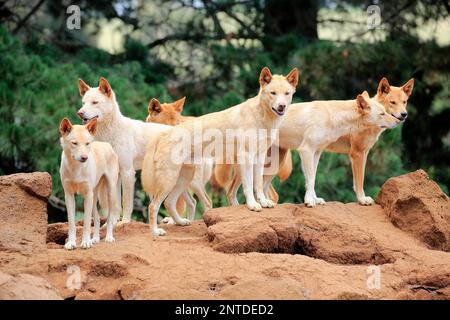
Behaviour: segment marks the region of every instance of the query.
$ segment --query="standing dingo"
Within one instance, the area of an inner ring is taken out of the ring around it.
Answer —
[[[82,98],[82,105],[77,114],[85,123],[94,118],[98,119],[98,130],[96,138],[99,141],[109,142],[119,158],[120,170],[120,178],[122,186],[123,196],[123,215],[122,222],[126,223],[130,222],[133,209],[135,175],[136,171],[141,169],[147,145],[151,137],[170,129],[172,127],[159,124],[151,123],[146,123],[142,121],[131,119],[122,115],[114,92],[106,79],[100,77],[99,87],[90,88],[83,80],[79,79],[78,84],[80,94]]]
[[[205,149],[214,143],[202,133],[214,130],[222,139],[215,140],[214,144],[223,147],[234,142],[223,139],[230,130],[239,131],[243,129],[251,129],[257,131],[270,131],[279,127],[290,104],[298,82],[298,71],[294,68],[287,76],[273,75],[267,67],[262,69],[259,79],[260,90],[257,96],[226,110],[205,115],[194,120],[185,122],[173,128],[171,132],[161,134],[150,143],[145,158],[141,176],[144,189],[152,199],[149,208],[149,218],[152,224],[152,231],[154,235],[164,235],[165,231],[157,227],[157,215],[163,200],[176,224],[183,225],[189,224],[189,220],[180,218],[176,210],[176,202],[179,196],[185,193],[193,178],[195,166],[187,162],[194,155],[196,149]],[[272,135],[266,135],[262,138],[258,138],[257,144],[254,149],[253,141],[245,140],[241,149],[231,148],[231,156],[234,161],[237,157],[245,160],[239,164],[240,173],[242,177],[247,206],[250,210],[259,211],[264,207],[269,208],[275,205],[271,200],[267,199],[263,191],[263,179],[264,161],[257,161],[264,158],[273,141]],[[197,126],[202,128],[201,136],[193,139],[181,161],[173,161],[172,154],[173,150],[180,144],[172,138],[176,135],[186,135],[190,137],[194,136]],[[203,158],[210,155],[201,154]]]
[[[118,157],[108,143],[93,141],[97,128],[97,119],[93,119],[84,126],[73,124],[65,117],[60,124],[61,144],[63,150],[61,160],[60,174],[65,196],[68,215],[69,234],[65,248],[69,250],[76,248],[75,203],[75,193],[82,193],[84,197],[84,221],[81,248],[90,248],[92,244],[100,241],[99,229],[100,225],[100,219],[97,208],[97,192],[108,192],[105,196],[108,201],[108,212],[106,242],[113,242],[113,220],[116,213],[120,210],[117,200],[117,186],[119,170]],[[94,219],[94,235],[91,240],[91,227],[92,215]]]

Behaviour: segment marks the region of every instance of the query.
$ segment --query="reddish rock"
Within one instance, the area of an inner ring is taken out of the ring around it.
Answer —
[[[55,288],[50,283],[44,279],[30,274],[21,274],[14,276],[1,272],[0,273],[0,300],[60,300],[62,299]]]
[[[448,196],[443,193],[438,184],[430,179],[425,171],[419,170],[414,172],[388,179],[382,187],[376,201],[382,206],[389,218],[395,226],[419,239],[425,243],[431,248],[446,251],[450,251],[450,200]]]

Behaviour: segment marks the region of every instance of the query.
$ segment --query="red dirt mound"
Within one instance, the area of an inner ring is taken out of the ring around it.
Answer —
[[[0,194],[9,209],[0,211],[0,218],[8,222],[9,230],[0,232],[0,271],[8,274],[29,273],[44,278],[48,283],[30,287],[31,293],[44,297],[55,289],[58,295],[66,299],[450,299],[450,252],[445,252],[446,246],[431,246],[422,235],[432,230],[443,234],[450,227],[447,210],[437,211],[430,198],[437,197],[443,207],[448,205],[448,197],[442,197],[440,190],[425,186],[430,192],[420,191],[411,194],[427,206],[420,207],[423,215],[442,215],[434,230],[420,219],[403,219],[401,226],[390,221],[394,215],[408,215],[408,210],[400,212],[404,207],[392,204],[407,194],[407,185],[411,184],[410,190],[418,189],[416,173],[400,177],[398,190],[384,186],[378,201],[384,205],[364,207],[354,203],[346,204],[330,202],[323,206],[308,209],[303,205],[284,204],[258,213],[248,211],[244,206],[214,209],[204,214],[204,221],[198,221],[187,227],[162,225],[168,236],[157,238],[152,237],[148,224],[134,222],[114,228],[116,243],[101,243],[88,250],[78,249],[69,252],[63,248],[67,230],[66,224],[48,225],[48,235],[42,228],[46,223],[45,202],[41,196],[49,193],[30,192],[10,177],[0,177],[0,186],[9,190]],[[0,279],[0,297],[16,294],[12,286],[3,286]],[[41,175],[41,182],[35,184],[51,186],[47,175]],[[33,240],[20,245],[21,238]],[[11,283],[11,276],[6,275],[7,282]],[[18,299],[30,297],[17,295]]]

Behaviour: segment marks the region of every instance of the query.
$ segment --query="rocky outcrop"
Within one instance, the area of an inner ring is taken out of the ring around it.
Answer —
[[[446,251],[450,251],[450,200],[448,196],[443,193],[438,184],[429,178],[426,172],[421,170],[411,173],[388,179],[383,186],[377,198],[376,202],[382,206],[390,220],[395,226],[419,239],[425,243],[431,248]]]
[[[0,300],[61,300],[61,297],[53,286],[49,282],[42,278],[28,274],[20,274],[13,276],[0,272]]]
[[[12,271],[17,272],[38,268],[41,266],[28,264],[28,258],[33,255],[37,255],[46,251],[47,217],[47,200],[51,194],[52,188],[51,176],[47,173],[35,172],[37,173],[22,173],[5,176],[0,176],[0,219],[1,223],[0,242],[0,252],[1,254],[0,265],[6,268],[10,265],[14,265]]]
[[[285,204],[258,212],[251,212],[244,206],[212,209],[204,215],[204,221],[196,221],[190,226],[161,225],[168,233],[163,237],[153,237],[148,224],[136,222],[117,226],[114,231],[116,243],[105,243],[103,228],[101,234],[102,241],[88,250],[76,249],[68,252],[63,247],[67,233],[67,223],[47,224],[46,201],[51,189],[50,177],[45,174],[17,175],[0,177],[1,217],[6,223],[0,234],[0,299],[58,298],[71,299],[328,299],[450,299],[450,253],[446,251],[446,231],[448,227],[448,199],[422,172],[416,173],[391,179],[383,187],[378,200],[379,204],[367,207],[352,203],[329,202],[324,206],[308,208],[301,204]],[[404,206],[412,197],[417,205]],[[82,228],[79,224],[77,228],[78,235]]]

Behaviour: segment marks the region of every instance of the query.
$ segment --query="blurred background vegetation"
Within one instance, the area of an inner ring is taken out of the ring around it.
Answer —
[[[294,65],[300,69],[301,80],[295,98],[297,102],[318,99],[351,99],[364,90],[375,95],[378,82],[385,75],[392,85],[403,85],[410,77],[415,77],[415,87],[408,106],[410,116],[403,125],[385,132],[370,153],[367,166],[365,188],[368,195],[375,196],[383,182],[389,177],[420,168],[425,169],[440,185],[447,194],[450,187],[450,7],[449,1],[413,0],[386,1],[278,0],[138,0],[64,1],[44,0],[24,1],[0,1],[0,174],[37,170],[50,172],[53,177],[54,190],[50,207],[53,220],[65,219],[59,199],[64,198],[58,174],[60,158],[58,124],[65,115],[77,123],[76,112],[81,102],[77,87],[77,79],[82,78],[91,85],[96,85],[100,76],[106,77],[114,88],[124,115],[138,119],[145,119],[148,101],[153,97],[168,102],[186,95],[185,114],[197,116],[229,107],[255,95],[258,89],[258,73],[263,66],[269,66],[275,73],[287,73]],[[346,155],[324,154],[319,166],[316,188],[318,194],[327,200],[354,201],[351,169]],[[303,202],[304,180],[299,167],[299,157],[294,153],[295,172],[284,184],[275,183],[283,202]],[[71,4],[79,5],[81,15],[81,29],[70,30],[66,23],[71,14],[66,11]],[[142,210],[148,201],[138,185],[136,195],[136,218],[142,219]],[[380,10],[381,24],[375,28],[368,28],[376,19],[369,6],[375,4]],[[215,206],[226,205],[224,194],[211,189]]]

